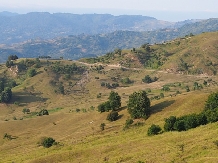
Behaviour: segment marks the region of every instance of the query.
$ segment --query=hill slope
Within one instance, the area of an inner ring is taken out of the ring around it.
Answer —
[[[183,132],[169,132],[159,135],[151,137],[147,137],[147,129],[152,124],[157,124],[163,127],[164,123],[164,119],[172,115],[177,116],[201,112],[204,107],[205,101],[211,92],[217,90],[218,77],[214,76],[205,77],[198,75],[191,75],[168,73],[162,71],[152,70],[147,70],[141,67],[137,69],[133,68],[126,69],[116,65],[108,63],[89,64],[77,62],[61,60],[55,60],[19,59],[13,63],[20,68],[17,74],[13,74],[14,70],[1,65],[0,74],[0,78],[14,79],[18,85],[12,89],[13,93],[13,98],[10,104],[0,104],[0,130],[3,138],[5,133],[12,135],[13,140],[0,139],[0,162],[30,162],[34,163],[47,162],[113,162],[125,162],[129,163],[142,161],[145,162],[207,162],[214,163],[218,161],[216,143],[212,143],[218,140],[214,135],[218,134],[217,123],[209,124]],[[138,90],[146,90],[151,101],[151,105],[152,115],[146,120],[140,119],[136,119],[129,129],[123,130],[124,125],[129,116],[126,108],[129,95]],[[97,106],[101,103],[107,101],[111,90],[118,92],[122,99],[122,108],[119,112],[120,118],[116,121],[110,122],[106,120],[108,113],[98,113]],[[51,137],[60,143],[50,148],[44,148],[37,144],[43,136]],[[149,84],[143,83],[142,80],[146,74],[152,77],[158,77],[157,81]],[[111,89],[101,86],[101,82],[110,83],[118,83],[119,87]],[[195,82],[203,85],[205,79],[208,82],[209,86],[204,86],[198,90],[194,90],[193,86]],[[35,113],[42,109],[46,109],[50,112],[48,116],[36,116]],[[38,73],[34,76],[29,78],[28,73],[33,67]],[[133,82],[129,84],[122,83],[122,79],[129,77]],[[166,92],[160,91],[164,85],[170,86],[170,91]],[[59,92],[59,85],[64,85],[64,95]],[[104,132],[100,130],[101,122],[106,124]],[[25,114],[22,112],[24,108],[30,109],[30,114]],[[164,92],[164,98],[154,98]],[[190,87],[190,92],[186,92],[186,86]]]

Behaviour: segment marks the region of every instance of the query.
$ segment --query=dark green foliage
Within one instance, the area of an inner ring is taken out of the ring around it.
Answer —
[[[64,95],[64,90],[65,92],[64,86],[61,84],[59,84],[58,89],[59,92]]]
[[[169,91],[170,91],[170,87],[166,85],[165,84],[161,90],[166,92]]]
[[[12,55],[8,56],[8,61],[14,60],[18,59],[17,55]]]
[[[99,105],[98,106],[98,111],[101,112],[107,112],[111,110],[110,101],[107,101]]]
[[[124,130],[129,128],[130,125],[133,124],[134,120],[133,122],[133,119],[130,119],[128,118],[125,123],[123,130],[124,128]]]
[[[111,92],[108,99],[109,99],[109,100],[99,105],[98,106],[98,111],[101,112],[105,112],[111,110],[116,110],[120,108],[121,106],[121,98],[117,92],[111,91]]]
[[[164,98],[164,94],[162,93],[161,92],[159,96],[161,97],[159,98]]]
[[[49,114],[48,110],[44,109],[43,109],[39,112],[38,112],[37,116],[49,115]]]
[[[199,90],[203,88],[203,86],[197,82],[194,82],[193,86],[193,90]]]
[[[10,67],[14,65],[13,62],[14,61],[9,60],[7,61],[6,62],[6,67],[10,68]]]
[[[144,79],[141,80],[145,83],[149,83],[153,82],[150,76],[148,75],[146,75]]]
[[[110,108],[111,106],[112,110],[116,110],[120,108],[121,106],[121,98],[117,92],[111,91],[109,96]]]
[[[12,92],[10,88],[8,87],[7,87],[3,90],[5,91],[0,92],[0,102],[7,103],[11,100],[12,96]]]
[[[134,82],[132,81],[127,77],[128,78],[125,78],[121,79],[121,83],[126,84],[130,84]]]
[[[28,70],[28,76],[31,77],[35,76],[37,73],[35,69],[33,68],[32,68]]]
[[[156,135],[160,134],[160,133],[162,130],[160,126],[158,125],[156,125],[152,124],[148,129],[147,134],[149,136]]]
[[[100,128],[102,132],[105,128],[103,127],[105,127],[105,123],[101,123]]]
[[[174,124],[174,130],[179,131],[185,131],[186,129],[185,128],[185,124],[184,120],[177,120]]]
[[[113,111],[109,113],[107,117],[107,120],[112,121],[116,121],[118,119],[119,115],[117,111]]]
[[[25,107],[22,111],[25,115],[25,113],[29,114],[30,113],[30,109],[26,108]]]
[[[149,116],[150,110],[150,101],[145,91],[138,91],[140,92],[135,92],[129,96],[128,107],[128,111],[132,118],[136,119],[137,118],[145,118],[145,119]]]
[[[218,107],[213,109],[209,109],[205,111],[204,112],[205,117],[206,116],[208,124],[209,123],[217,122],[218,120]]]
[[[172,131],[175,129],[173,128],[175,121],[176,123],[176,117],[174,116],[170,116],[169,118],[165,119],[164,130],[167,131]]]
[[[52,146],[55,142],[55,140],[53,138],[49,137],[45,137],[41,138],[41,139],[39,143],[39,145],[41,145],[46,148],[48,148]]]
[[[209,109],[214,109],[218,107],[218,92],[214,93],[213,93],[209,95],[207,100],[205,104],[205,108],[206,110]]]
[[[185,87],[186,91],[186,92],[190,92],[189,86],[187,86]]]

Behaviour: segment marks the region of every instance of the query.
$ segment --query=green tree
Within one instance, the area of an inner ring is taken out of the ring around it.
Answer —
[[[105,128],[103,127],[105,127],[105,123],[101,123],[100,128],[102,132]]]
[[[32,68],[33,69],[29,69],[28,72],[28,76],[31,77],[35,76],[37,74],[36,70]]]
[[[218,107],[218,92],[214,93],[213,93],[209,95],[207,100],[205,104],[205,110],[210,109],[214,109]]]
[[[117,92],[111,91],[109,96],[110,108],[111,106],[112,110],[116,110],[120,108],[121,106],[121,98]]]
[[[147,135],[150,136],[160,134],[160,133],[162,130],[160,126],[159,125],[155,125],[153,124],[148,128]]]
[[[144,77],[145,78],[141,80],[145,83],[152,83],[153,81],[149,75],[147,75]]]
[[[170,116],[169,118],[165,119],[164,130],[167,131],[172,131],[175,129],[173,128],[175,121],[176,123],[176,117],[174,116]]]
[[[48,148],[52,146],[55,142],[55,139],[54,139],[50,137],[45,137],[41,138],[41,139],[39,143],[41,145],[46,148]]]
[[[128,107],[128,111],[132,118],[145,118],[145,119],[149,116],[150,110],[150,101],[145,91],[138,91],[140,92],[135,92],[129,96],[129,100],[127,105]]]
[[[112,121],[116,121],[118,119],[119,115],[117,111],[113,111],[109,113],[107,117],[107,120]]]

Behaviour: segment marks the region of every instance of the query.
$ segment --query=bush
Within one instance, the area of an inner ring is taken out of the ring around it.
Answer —
[[[173,128],[175,121],[176,123],[176,117],[175,116],[171,116],[167,119],[165,119],[165,123],[164,128],[165,131],[172,131],[175,129]]]
[[[28,72],[28,76],[31,77],[35,76],[37,73],[35,69],[29,69]]]
[[[53,138],[49,137],[42,137],[38,143],[38,144],[44,146],[42,147],[48,148],[52,146],[55,142],[55,140]]]
[[[117,111],[113,111],[109,113],[107,117],[107,120],[112,121],[116,121],[118,119],[119,115]]]
[[[39,112],[38,112],[37,116],[49,115],[48,110],[44,109],[43,109]]]
[[[162,130],[160,126],[159,125],[155,125],[153,124],[148,128],[147,135],[149,136],[153,135],[157,135],[160,134],[160,133]]]
[[[214,109],[218,107],[218,92],[214,93],[213,93],[209,95],[207,100],[205,104],[205,108],[206,110],[209,109]]]
[[[177,120],[174,125],[174,129],[178,131],[185,131],[186,130],[185,125],[185,124],[184,120]]]

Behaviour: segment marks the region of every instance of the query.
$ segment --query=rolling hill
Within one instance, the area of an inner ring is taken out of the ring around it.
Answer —
[[[203,162],[214,163],[218,162],[217,151],[217,136],[218,132],[217,123],[211,123],[182,132],[172,131],[153,136],[147,136],[147,130],[153,124],[157,124],[163,128],[165,119],[171,116],[181,116],[194,113],[200,113],[204,108],[205,102],[211,93],[218,90],[218,78],[216,74],[210,75],[194,74],[187,74],[188,70],[192,70],[189,64],[193,64],[197,67],[207,70],[201,63],[206,58],[212,60],[212,66],[216,66],[217,42],[217,31],[194,36],[189,36],[158,45],[145,45],[141,48],[137,48],[129,50],[115,51],[99,58],[84,59],[80,61],[20,58],[14,62],[14,67],[8,68],[0,64],[0,78],[4,81],[14,80],[17,84],[12,90],[13,94],[12,100],[7,104],[0,103],[0,129],[2,136],[0,140],[0,162],[26,162],[31,163],[52,162],[103,162],[124,162],[129,163],[136,162]],[[151,114],[148,119],[135,119],[133,124],[129,128],[124,130],[126,120],[130,118],[127,108],[127,103],[130,96],[134,91],[145,90],[151,101]],[[122,104],[119,111],[120,118],[112,122],[106,120],[108,112],[98,113],[98,105],[108,100],[109,95],[112,90],[116,92],[121,96]],[[45,136],[54,138],[58,143],[49,148],[45,148],[39,145],[40,140]],[[184,61],[182,65],[188,65],[188,69],[180,73],[176,71],[166,71],[170,67],[178,67],[172,63],[181,63],[181,57]],[[145,83],[141,80],[147,75],[157,79],[154,83]],[[146,54],[151,62],[148,67],[144,68],[144,58],[142,54]],[[37,116],[37,112],[43,109],[47,109],[50,115]],[[101,83],[119,83],[116,88],[105,87]],[[155,68],[151,67],[156,65],[155,54],[164,63]],[[37,73],[32,77],[28,76],[31,69],[35,69]],[[11,140],[2,138],[6,133],[11,136]],[[127,83],[122,81],[127,77],[133,82]],[[105,128],[102,132],[99,126],[105,122]],[[31,110],[28,114],[23,112],[24,108]],[[169,87],[168,91],[161,90],[165,86]],[[160,93],[164,93],[164,97],[159,98]],[[199,87],[195,89],[196,82]],[[189,53],[191,55],[182,56]],[[207,48],[207,51],[201,52]]]
[[[203,33],[201,32],[216,31],[218,28],[218,19],[211,19],[203,21],[194,23],[189,25],[185,25],[180,28],[176,29],[163,29],[155,31],[142,32],[130,31],[116,31],[112,33],[91,35],[87,35],[83,34],[76,36],[72,35],[65,37],[59,37],[54,39],[48,40],[43,40],[39,39],[26,41],[24,42],[11,45],[0,45],[0,55],[1,53],[0,61],[5,63],[8,55],[15,54],[21,57],[26,58],[32,58],[40,56],[46,56],[48,55],[54,58],[58,58],[63,57],[66,59],[76,59],[83,58],[87,57],[100,56],[107,53],[112,51],[117,48],[126,49],[135,47],[139,47],[145,43],[153,44],[171,40],[180,37],[185,37],[185,35]]]

